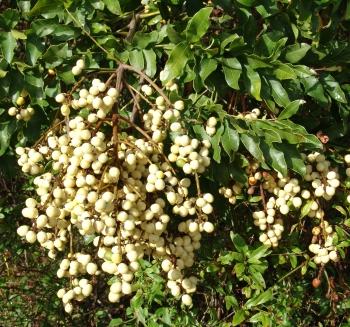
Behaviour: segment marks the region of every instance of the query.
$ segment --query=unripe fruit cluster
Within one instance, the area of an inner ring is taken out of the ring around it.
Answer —
[[[195,251],[201,247],[202,232],[213,233],[214,227],[208,219],[213,210],[213,194],[190,191],[191,183],[199,187],[197,176],[182,177],[183,173],[192,174],[202,173],[210,165],[209,154],[210,142],[191,139],[181,120],[180,112],[184,109],[184,101],[178,100],[174,104],[160,96],[152,97],[154,90],[150,85],[143,85],[141,90],[154,104],[143,116],[145,129],[141,137],[135,137],[125,131],[111,119],[112,109],[117,100],[117,89],[95,78],[89,87],[78,90],[78,94],[58,94],[55,99],[61,106],[61,113],[67,118],[56,124],[34,148],[17,148],[18,162],[24,172],[34,176],[35,196],[27,199],[22,213],[30,222],[18,228],[17,233],[29,243],[37,242],[48,251],[48,256],[54,259],[59,251],[65,254],[57,273],[57,277],[70,279],[70,285],[58,292],[67,313],[72,312],[74,301],[81,301],[91,294],[97,276],[114,276],[108,297],[110,302],[118,302],[122,296],[135,292],[134,277],[140,267],[139,260],[146,256],[161,261],[162,268],[168,279],[168,287],[173,295],[181,299],[184,305],[192,305],[191,293],[196,290],[197,280],[194,276],[186,277],[184,270],[192,267],[195,261]],[[180,157],[191,165],[191,171],[177,171],[168,158],[173,153],[165,154],[163,141],[174,131],[183,133],[176,137],[171,147],[178,147]],[[87,119],[77,115],[70,116],[70,108],[88,110]],[[92,239],[92,245],[82,247],[81,239]],[[117,130],[117,135],[105,131],[111,127]],[[192,165],[196,159],[199,166]],[[51,167],[45,173],[44,167]],[[178,226],[175,230],[170,225]]]

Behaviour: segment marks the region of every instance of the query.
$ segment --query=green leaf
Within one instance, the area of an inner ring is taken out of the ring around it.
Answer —
[[[29,13],[29,16],[34,16],[51,13],[59,13],[63,11],[64,11],[64,2],[60,0],[38,0],[34,6]]]
[[[282,143],[278,143],[280,144],[273,144],[276,148],[284,153],[284,156],[288,167],[299,174],[299,175],[304,176],[306,173],[306,169],[305,164],[301,156],[300,152],[295,145]]]
[[[6,151],[7,150],[10,143],[11,137],[15,131],[16,129],[16,124],[14,120],[13,120],[2,123],[0,123],[0,156],[2,156]]]
[[[225,122],[225,129],[221,139],[221,142],[224,149],[231,159],[233,159],[234,155],[234,153],[238,150],[239,146],[239,136],[238,134],[229,123],[226,119]]]
[[[232,322],[232,326],[237,326],[241,324],[246,318],[246,315],[244,310],[240,309],[241,310],[237,310],[234,315],[233,318]]]
[[[72,53],[72,52],[69,48],[67,43],[62,43],[55,45],[51,45],[47,50],[42,57],[42,59],[46,61],[52,67],[56,67],[60,65],[66,58],[71,57]]]
[[[262,68],[271,68],[273,67],[271,63],[270,64],[269,59],[263,58],[260,57],[252,54],[252,55],[247,56],[247,60],[250,67],[255,70],[255,69]]]
[[[226,51],[224,50],[232,50],[243,47],[245,45],[243,37],[242,37],[237,34],[232,34],[223,40],[220,45],[220,53],[222,54]]]
[[[9,8],[7,9],[1,13],[0,18],[0,29],[4,29],[4,30],[8,31],[12,29],[17,25],[19,20],[20,20],[20,16],[18,11],[14,9]]]
[[[273,144],[271,144],[261,143],[261,147],[263,150],[264,156],[269,165],[271,165],[274,170],[279,172],[284,176],[286,176],[288,171],[287,170],[287,165],[284,154],[283,152],[276,149]]]
[[[26,40],[27,38],[26,34],[20,31],[14,29],[12,30],[11,31],[11,32],[13,36],[16,40]]]
[[[242,72],[242,68],[240,62],[235,58],[224,58],[222,61],[223,66],[222,66],[226,81],[229,86],[234,89],[239,90],[239,84],[238,84],[240,76]]]
[[[33,66],[35,65],[37,61],[41,56],[43,49],[44,51],[44,46],[40,40],[39,38],[34,35],[29,35],[26,44],[26,58],[28,63]]]
[[[226,310],[228,310],[232,308],[233,307],[238,307],[239,305],[237,299],[232,295],[226,295],[225,298],[225,302]]]
[[[245,270],[245,266],[244,263],[238,263],[234,265],[234,270],[237,277],[240,278],[243,274]]]
[[[283,64],[281,63],[276,66],[278,67],[274,69],[274,74],[279,80],[294,79],[297,77],[296,73],[295,73],[293,68],[292,68],[286,64]]]
[[[347,100],[345,95],[339,84],[334,78],[334,77],[329,74],[327,76],[323,78],[324,84],[327,91],[333,99],[339,102],[343,103],[347,103]]]
[[[245,147],[251,154],[252,156],[261,162],[265,161],[264,157],[259,145],[259,138],[256,136],[254,136],[246,134],[242,134],[241,136],[241,140]]]
[[[189,46],[186,42],[182,42],[178,44],[177,44],[173,50],[171,52],[168,60],[163,71],[163,76],[161,77],[162,81],[168,81],[180,76],[181,76],[188,61],[191,55],[190,51],[189,50]]]
[[[270,326],[270,320],[271,322],[270,313],[262,311],[261,311],[253,315],[249,320],[249,322],[254,323],[259,323],[259,321],[262,325],[264,327]]]
[[[301,219],[305,217],[310,212],[312,204],[313,204],[314,200],[310,199],[312,200],[309,200],[302,206],[300,216],[299,218]]]
[[[156,74],[157,70],[156,61],[156,55],[153,49],[148,49],[150,50],[144,49],[143,52],[146,61],[146,65],[145,72],[148,76],[152,77]]]
[[[217,66],[218,65],[217,60],[213,59],[205,58],[201,61],[201,66],[200,70],[199,75],[201,77],[203,84],[207,78],[210,74],[216,70]]]
[[[244,254],[248,251],[248,247],[246,243],[242,237],[238,234],[231,231],[230,233],[230,237],[236,249],[240,252]]]
[[[187,41],[192,43],[197,42],[202,38],[208,29],[210,25],[210,15],[213,9],[212,7],[204,7],[195,14],[189,21],[186,28],[186,37]]]
[[[124,323],[123,319],[119,318],[114,318],[116,319],[112,319],[109,323],[108,327],[115,327],[124,325]]]
[[[332,208],[336,209],[338,211],[343,215],[344,215],[346,218],[348,214],[347,213],[347,212],[342,206],[338,205],[333,205]]]
[[[250,66],[246,65],[245,66],[246,70],[245,83],[247,90],[256,100],[261,101],[260,93],[261,89],[261,81],[259,73],[253,70]]]
[[[116,15],[121,15],[122,13],[119,1],[117,0],[103,0],[103,1],[107,8],[110,12]]]
[[[232,264],[233,261],[242,262],[244,261],[244,257],[241,253],[230,251],[230,252],[226,254],[219,257],[218,260],[221,264],[226,265]]]
[[[17,44],[16,40],[11,32],[0,32],[0,49],[2,53],[3,56],[8,63],[11,63],[14,55],[14,51],[17,45]]]
[[[309,44],[305,43],[299,43],[297,44],[291,45],[285,48],[285,59],[291,63],[294,63],[292,64],[299,62],[306,54],[310,49],[311,47]]]
[[[129,61],[131,65],[140,70],[143,70],[144,66],[144,58],[142,50],[138,50],[136,49],[129,52]]]
[[[251,252],[248,257],[248,262],[252,263],[256,260],[258,260],[261,258],[266,256],[270,254],[271,252],[268,247],[263,245],[264,246],[261,246]]]
[[[237,2],[245,6],[250,7],[254,5],[256,1],[257,0],[237,0]]]
[[[282,107],[286,107],[290,102],[288,95],[288,94],[279,81],[271,79],[269,82],[271,86],[272,94],[272,96],[277,104]]]
[[[326,96],[325,97],[324,89],[318,78],[314,76],[309,76],[307,77],[302,79],[301,81],[305,89],[305,91],[308,95],[312,97],[319,103],[324,104],[328,104],[328,100]]]
[[[304,100],[297,100],[290,102],[280,114],[279,113],[278,119],[287,119],[294,115],[298,112],[300,105],[304,104],[307,102]]]
[[[224,126],[222,124],[217,130],[215,135],[212,137],[211,141],[213,152],[213,158],[216,162],[220,163],[221,161],[221,147],[219,146],[222,134],[224,130]]]
[[[268,289],[268,290],[264,292],[257,296],[253,297],[253,298],[248,300],[245,305],[246,308],[250,309],[256,306],[260,305],[269,301],[272,300],[273,296],[272,289]]]

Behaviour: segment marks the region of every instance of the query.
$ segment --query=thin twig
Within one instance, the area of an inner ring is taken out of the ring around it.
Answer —
[[[264,208],[264,209],[265,214],[267,211],[267,206],[264,192],[263,185],[261,182],[259,186],[260,190],[260,193]]]

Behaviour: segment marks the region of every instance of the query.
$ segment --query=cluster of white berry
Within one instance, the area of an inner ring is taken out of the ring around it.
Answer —
[[[71,69],[73,75],[80,75],[82,72],[84,68],[85,70],[85,61],[83,59],[79,59],[76,61],[76,65],[72,67],[72,71]]]
[[[208,140],[204,140],[201,142],[197,139],[192,139],[185,134],[175,136],[174,144],[170,148],[170,153],[168,156],[169,162],[176,162],[176,165],[181,168],[185,174],[203,173],[210,164],[209,150],[211,146],[210,142]]]
[[[320,225],[313,228],[312,231],[313,236],[311,244],[309,246],[309,251],[316,255],[312,258],[316,264],[326,264],[331,260],[335,262],[339,261],[338,254],[333,244],[334,232],[332,226],[329,225],[328,221],[323,220]]]
[[[214,135],[216,132],[217,119],[215,117],[211,117],[207,120],[205,129],[207,134],[210,136]]]
[[[330,167],[330,162],[326,159],[324,155],[317,152],[309,154],[306,158],[309,163],[306,167],[307,173],[304,178],[306,181],[311,182],[312,187],[314,190],[312,193],[318,198],[322,197],[328,201],[334,196],[336,189],[340,185],[339,176],[336,170]]]
[[[248,120],[254,120],[258,119],[261,114],[261,110],[258,108],[253,108],[251,112],[239,113],[238,113],[237,117],[240,118]]]
[[[344,157],[344,160],[347,166],[348,166],[345,171],[347,177],[350,177],[350,154],[346,154]],[[347,196],[347,202],[350,203],[350,194],[348,195]]]
[[[26,122],[30,120],[34,114],[35,112],[35,110],[33,108],[29,107],[25,109],[25,108],[20,109],[15,107],[11,107],[8,109],[8,113],[11,117],[12,116],[16,117],[17,120],[22,120]]]
[[[226,199],[227,198],[230,203],[231,204],[235,204],[237,200],[237,196],[241,194],[242,194],[242,190],[243,186],[241,183],[236,182],[230,187],[226,187],[224,186],[219,188],[219,194],[223,195]]]
[[[88,123],[96,123],[100,119],[106,118],[108,114],[111,110],[116,101],[116,98],[118,93],[116,88],[112,87],[107,89],[107,85],[99,79],[93,79],[91,85],[88,89],[84,88],[80,89],[77,97],[73,98],[72,95],[60,93],[55,98],[56,102],[60,103],[61,105],[60,109],[63,116],[69,116],[71,112],[71,108],[77,110],[82,109],[86,109],[91,110],[87,118]],[[94,108],[96,111],[95,113]]]
[[[264,171],[259,171],[259,165],[255,162],[247,167],[246,172],[251,175],[248,180],[248,195],[250,189],[253,188],[253,194],[258,182],[262,189],[261,200],[264,208],[253,212],[254,225],[264,232],[259,236],[259,240],[264,244],[268,246],[277,247],[280,239],[284,230],[284,220],[288,219],[288,215],[298,216],[302,207],[306,206],[308,211],[306,213],[307,217],[323,220],[325,213],[320,204],[320,198],[326,201],[330,201],[336,193],[336,189],[340,186],[339,175],[337,169],[331,167],[330,161],[326,160],[324,155],[317,152],[314,152],[307,155],[303,154],[303,157],[306,163],[306,174],[303,180],[299,180],[295,177],[285,176],[279,173],[271,173]],[[323,228],[328,236],[324,239],[326,251],[331,251],[330,258],[335,262],[337,255],[336,249],[332,244],[332,227],[327,225]],[[236,196],[242,192],[242,187],[237,187],[235,183],[233,188],[220,187],[219,193],[225,196],[232,204],[236,203]],[[315,259],[316,264],[325,263],[326,258],[320,259],[323,255],[324,249],[321,255]],[[319,244],[310,246],[315,249]],[[346,157],[350,163],[350,156]],[[325,220],[324,225],[328,224]],[[265,196],[267,200],[265,204]]]
[[[22,91],[23,97],[22,95],[17,98],[16,103],[16,104],[19,108],[13,106],[8,109],[8,115],[15,117],[18,120],[22,120],[26,122],[30,120],[33,116],[35,112],[34,108],[30,107],[24,108],[23,107],[25,103],[25,96],[28,94],[24,91]]]
[[[19,157],[18,161],[17,161],[19,166],[21,166],[23,172],[32,175],[36,175],[42,172],[44,167],[41,162],[43,159],[43,153],[47,152],[49,148],[42,148],[41,147],[40,152],[33,148],[25,148],[20,147],[16,148],[16,153]]]
[[[117,90],[95,78],[89,88],[77,90],[77,94],[57,94],[56,101],[60,104],[63,116],[68,117],[71,108],[89,110],[87,118],[76,115],[56,124],[35,148],[17,148],[16,152],[20,157],[18,162],[24,172],[35,176],[34,183],[37,197],[28,199],[22,213],[31,223],[18,227],[18,234],[32,244],[37,241],[48,251],[49,258],[55,258],[58,252],[67,253],[57,272],[58,278],[70,278],[70,285],[58,292],[67,312],[73,311],[73,301],[81,301],[93,292],[94,280],[91,276],[104,275],[115,275],[108,298],[112,302],[118,302],[122,296],[134,292],[133,282],[135,273],[140,267],[138,260],[150,256],[161,261],[162,268],[167,274],[169,289],[174,296],[181,297],[183,304],[192,305],[191,295],[196,289],[197,279],[193,276],[185,277],[184,270],[194,265],[195,250],[199,249],[202,232],[211,233],[215,228],[208,219],[213,210],[214,196],[209,193],[200,193],[198,178],[196,182],[197,192],[191,195],[190,187],[192,183],[191,176],[181,179],[181,172],[177,173],[171,162],[186,161],[182,168],[186,174],[201,173],[210,165],[209,154],[210,142],[191,139],[181,121],[180,113],[184,106],[182,99],[172,103],[160,96],[151,97],[155,90],[149,85],[143,85],[141,90],[154,104],[143,116],[145,128],[141,137],[125,134],[118,124],[117,135],[104,131],[114,127],[115,122],[110,118],[112,108],[117,99]],[[176,160],[171,160],[173,152],[168,154],[163,152],[164,147],[163,140],[173,132],[180,133],[170,148],[178,147]],[[91,246],[82,246],[82,239],[94,239]],[[53,168],[51,172],[43,172],[43,167],[49,167]],[[185,168],[186,164],[190,164],[191,170]],[[175,230],[170,226],[178,224]],[[186,220],[180,218],[193,216]]]

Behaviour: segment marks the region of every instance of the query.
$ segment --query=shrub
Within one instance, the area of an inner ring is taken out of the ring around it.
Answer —
[[[349,6],[343,1],[207,1],[79,1],[38,0],[3,3],[0,18],[0,92],[1,96],[0,161],[5,192],[1,210],[2,255],[6,269],[4,302],[17,293],[21,300],[6,307],[19,313],[4,316],[4,322],[35,322],[58,325],[61,309],[58,300],[44,309],[37,298],[49,283],[48,293],[57,293],[65,310],[63,325],[78,324],[168,326],[218,326],[244,325],[281,326],[347,325],[349,301],[349,194],[350,160],[348,137],[349,113],[348,54]],[[19,262],[22,255],[31,256],[24,269],[39,268],[33,276],[38,314],[33,315],[25,309],[26,292],[22,285],[10,288],[11,283],[26,283],[10,271],[24,271]],[[29,247],[19,240],[18,236],[33,245]],[[49,313],[44,321],[43,310]]]

